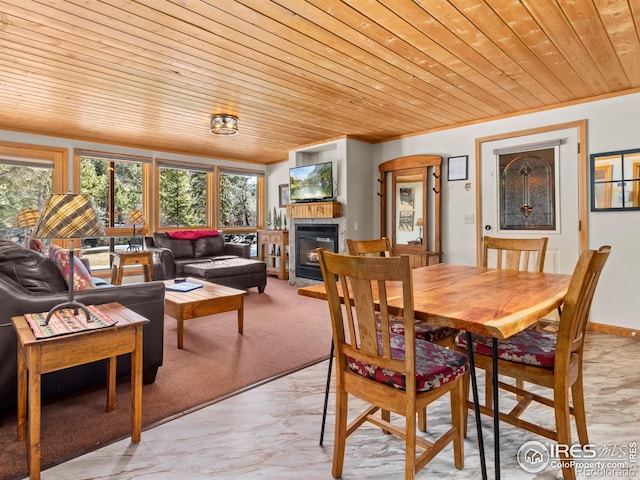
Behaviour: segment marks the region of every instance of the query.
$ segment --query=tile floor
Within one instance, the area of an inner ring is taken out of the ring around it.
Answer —
[[[142,432],[142,441],[135,446],[126,439],[44,471],[42,480],[99,479],[173,479],[264,480],[331,479],[331,461],[333,437],[333,417],[330,412],[324,448],[318,444],[327,361]],[[640,342],[634,339],[589,333],[585,370],[590,441],[599,447],[628,446],[640,441]],[[380,433],[377,428],[364,426],[348,440],[343,478],[374,480],[403,479],[403,449],[401,441]],[[417,475],[417,479],[445,479],[478,480],[480,475],[475,429],[470,422],[469,435],[465,442],[465,469],[458,472],[453,466],[451,447],[441,453]],[[548,469],[536,474],[525,473],[518,465],[515,457],[519,447],[527,440],[546,440],[505,424],[501,431],[502,479],[556,479],[559,471]],[[429,409],[429,430],[437,433],[446,427],[448,402],[446,398]],[[488,457],[489,477],[493,478],[493,443],[490,418],[483,418]],[[620,478],[620,473],[603,471],[579,478]],[[534,416],[552,422],[549,411],[542,407],[534,412]],[[631,471],[627,477],[640,477],[640,472]]]

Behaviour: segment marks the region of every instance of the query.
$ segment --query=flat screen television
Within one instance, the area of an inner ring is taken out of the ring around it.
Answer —
[[[332,162],[326,162],[310,165],[290,168],[290,201],[295,202],[306,202],[321,201],[333,199],[333,177]]]

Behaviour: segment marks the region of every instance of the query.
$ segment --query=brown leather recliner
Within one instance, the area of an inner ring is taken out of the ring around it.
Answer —
[[[23,247],[7,239],[0,239],[0,409],[12,408],[17,402],[17,338],[10,318],[32,312],[43,312],[68,300],[68,292],[64,279],[56,267],[45,255]],[[74,292],[74,299],[85,304],[102,304],[116,301],[148,319],[150,323],[143,327],[143,383],[151,383],[155,381],[156,374],[163,361],[164,307],[165,286],[160,281],[116,286],[110,286]],[[100,361],[46,374],[42,378],[42,397],[53,396],[96,385],[106,385],[107,360]],[[130,354],[119,356],[117,364],[117,375],[122,376],[130,374]]]

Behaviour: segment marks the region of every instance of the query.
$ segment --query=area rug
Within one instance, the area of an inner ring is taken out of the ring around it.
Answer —
[[[184,350],[177,350],[176,320],[165,315],[164,360],[154,383],[143,387],[143,429],[149,427],[219,400],[235,393],[328,358],[331,339],[329,312],[325,302],[296,295],[298,290],[284,281],[269,277],[265,293],[259,294],[252,288],[245,297],[244,335],[237,334],[237,313],[231,312],[185,321]],[[44,402],[41,419],[42,431],[41,437],[42,471],[48,467],[128,436],[130,432],[130,386],[128,381],[120,381],[117,386],[116,410],[106,413],[106,389],[100,388]],[[0,480],[23,478],[28,474],[25,442],[17,442],[16,416],[14,411],[0,412]]]

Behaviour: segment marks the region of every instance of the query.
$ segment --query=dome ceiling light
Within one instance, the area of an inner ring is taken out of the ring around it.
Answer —
[[[210,132],[221,135],[234,135],[238,133],[238,117],[228,114],[217,114],[211,116],[211,127]]]

